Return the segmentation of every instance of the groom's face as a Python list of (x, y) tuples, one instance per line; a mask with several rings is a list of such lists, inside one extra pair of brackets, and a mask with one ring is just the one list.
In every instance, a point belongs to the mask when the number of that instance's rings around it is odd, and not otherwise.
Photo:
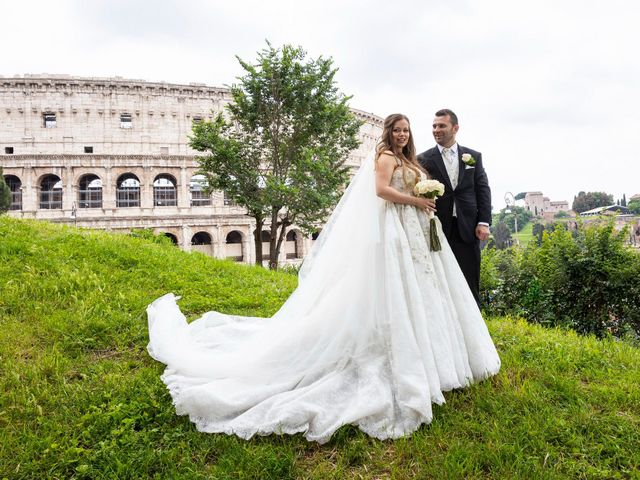
[(453, 125), (450, 116), (446, 115), (447, 116), (436, 116), (433, 122), (432, 131), (434, 138), (438, 144), (444, 147), (451, 147), (455, 142), (456, 134), (459, 128), (459, 125)]

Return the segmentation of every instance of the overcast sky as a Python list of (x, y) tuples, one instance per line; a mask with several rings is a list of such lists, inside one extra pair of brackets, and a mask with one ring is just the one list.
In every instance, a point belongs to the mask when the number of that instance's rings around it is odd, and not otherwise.
[(459, 143), (482, 151), (493, 192), (494, 210), (504, 207), (504, 192), (541, 191), (552, 200), (572, 200), (579, 190), (611, 192), (615, 199), (640, 193), (640, 53), (640, 3), (632, 1), (556, 0), (452, 0), (435, 2), (428, 0), (353, 0), (238, 0), (230, 1), (180, 0), (17, 0), (0, 2), (0, 75), (51, 73), (189, 83), (194, 81), (217, 86), (230, 85), (242, 73), (234, 55), (252, 61), (267, 39), (276, 47), (286, 43), (303, 46), (311, 57), (332, 57), (339, 70), (337, 79), (340, 90), (353, 97), (350, 106), (382, 116), (401, 111), (409, 116), (419, 152), (434, 145), (430, 127), (435, 110), (445, 107), (455, 110), (460, 119)]

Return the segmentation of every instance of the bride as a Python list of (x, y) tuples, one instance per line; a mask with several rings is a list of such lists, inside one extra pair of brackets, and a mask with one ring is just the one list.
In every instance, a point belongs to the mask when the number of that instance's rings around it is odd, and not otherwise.
[(340, 426), (352, 424), (379, 440), (407, 435), (432, 419), (432, 403), (444, 404), (443, 392), (463, 387), (497, 373), (501, 363), (476, 303), (436, 220), (442, 250), (430, 251), (429, 211), (434, 209), (434, 201), (412, 196), (413, 185), (425, 174), (417, 162), (409, 121), (403, 114), (386, 117), (382, 137), (374, 156), (365, 161), (345, 192), (299, 272), (299, 286), (272, 318), (241, 317), (211, 311), (189, 324), (175, 302), (180, 298), (168, 293), (148, 306), (150, 356), (168, 366), (162, 376), (171, 394), (178, 415), (188, 415), (200, 431), (234, 434), (245, 439), (257, 435), (303, 432), (306, 439), (325, 443)]

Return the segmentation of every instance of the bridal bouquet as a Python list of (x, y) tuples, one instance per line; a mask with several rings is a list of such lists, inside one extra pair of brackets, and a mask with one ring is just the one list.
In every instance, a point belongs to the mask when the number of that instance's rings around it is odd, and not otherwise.
[[(419, 181), (415, 186), (413, 191), (416, 196), (425, 198), (434, 199), (444, 194), (445, 188), (441, 182), (431, 179)], [(433, 212), (431, 210), (428, 214), (430, 219), (430, 243), (431, 251), (437, 251), (441, 250), (441, 244), (437, 233), (437, 229)]]

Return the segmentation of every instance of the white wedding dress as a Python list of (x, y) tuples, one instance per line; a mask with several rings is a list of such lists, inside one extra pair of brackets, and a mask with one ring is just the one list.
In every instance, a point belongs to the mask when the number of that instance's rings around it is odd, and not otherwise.
[[(234, 434), (243, 438), (274, 433), (303, 433), (307, 439), (324, 443), (341, 425), (352, 424), (378, 439), (395, 438), (411, 433), (432, 418), (432, 403), (444, 403), (443, 392), (465, 386), (499, 372), (500, 360), (472, 294), (441, 231), (442, 251), (432, 252), (429, 247), (429, 218), (415, 207), (390, 203), (375, 197), (373, 162), (370, 157), (362, 166), (336, 208), (300, 271), (299, 286), (272, 318), (249, 318), (210, 312), (188, 324), (171, 293), (160, 298), (148, 307), (150, 343), (148, 349), (152, 357), (168, 366), (162, 377), (170, 392), (178, 415), (188, 415), (200, 431)], [(391, 184), (395, 189), (406, 191), (402, 168), (395, 169)]]

